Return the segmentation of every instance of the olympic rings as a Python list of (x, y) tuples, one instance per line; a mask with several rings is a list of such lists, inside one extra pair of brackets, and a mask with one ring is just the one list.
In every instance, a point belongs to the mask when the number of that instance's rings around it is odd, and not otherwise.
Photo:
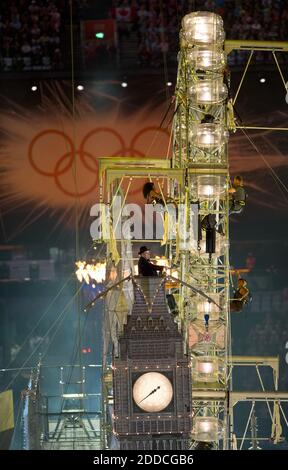
[(136, 141), (138, 140), (140, 136), (147, 132), (152, 131), (160, 133), (158, 132), (160, 132), (164, 133), (169, 139), (169, 132), (165, 129), (160, 128), (156, 126), (150, 126), (143, 129), (142, 129), (138, 132), (135, 135), (131, 141), (131, 148), (134, 148)]
[[(63, 173), (57, 170), (59, 166), (60, 168), (62, 161), (66, 160), (64, 159), (68, 157), (69, 157), (70, 153), (69, 152), (62, 156), (58, 162), (57, 163), (55, 169), (55, 182), (58, 188), (67, 195), (73, 197), (81, 197), (85, 196), (91, 192), (96, 189), (98, 182), (98, 164), (94, 157), (89, 153), (85, 151), (84, 154), (88, 156), (95, 163), (95, 167), (94, 172), (96, 175), (95, 181), (92, 186), (85, 191), (79, 193), (76, 186), (76, 193), (71, 192), (65, 189), (62, 185), (59, 180), (59, 175)], [(77, 151), (74, 155), (79, 155), (81, 151)], [(75, 187), (76, 185), (77, 184), (75, 180)]]
[[(134, 148), (136, 143), (141, 136), (147, 132), (152, 131), (163, 132), (169, 139), (169, 134), (167, 130), (159, 128), (155, 126), (151, 126), (140, 130), (135, 135), (131, 141), (130, 145), (126, 148), (124, 140), (120, 134), (113, 129), (106, 127), (95, 128), (88, 132), (81, 142), (78, 150), (75, 149), (72, 139), (62, 131), (55, 129), (49, 129), (39, 132), (31, 141), (28, 148), (28, 158), (31, 165), (34, 170), (41, 175), (54, 178), (55, 184), (66, 196), (73, 197), (82, 197), (86, 196), (97, 188), (98, 180), (98, 166), (97, 157), (86, 151), (84, 148), (88, 141), (92, 136), (102, 132), (110, 133), (117, 139), (120, 144), (118, 150), (109, 155), (111, 157), (137, 156), (143, 158), (146, 154)], [(34, 151), (35, 144), (43, 137), (48, 135), (56, 135), (63, 138), (69, 148), (65, 154), (60, 157), (55, 166), (54, 171), (48, 171), (40, 168), (35, 162)], [(73, 163), (76, 163), (76, 156), (80, 156), (80, 161), (87, 170), (95, 174), (95, 182), (86, 190), (78, 192), (76, 186), (77, 182), (75, 180), (75, 193), (64, 188), (59, 178), (73, 168)]]
[(33, 156), (33, 149), (35, 144), (39, 139), (45, 135), (52, 134), (60, 135), (62, 137), (67, 141), (70, 146), (70, 150), (71, 158), (67, 165), (61, 170), (59, 174), (64, 174), (72, 166), (74, 157), (73, 155), (75, 151), (74, 146), (72, 139), (63, 132), (55, 129), (48, 129), (43, 131), (42, 131), (35, 136), (30, 143), (28, 150), (28, 157), (31, 165), (37, 173), (39, 173), (44, 176), (53, 177), (55, 176), (55, 172), (51, 172), (45, 171), (40, 168), (35, 164)]
[[(104, 128), (99, 128), (93, 129), (90, 131), (88, 133), (83, 139), (80, 145), (80, 153), (82, 154), (83, 150), (84, 152), (84, 147), (88, 140), (91, 136), (101, 132), (109, 132), (113, 135), (119, 140), (120, 144), (121, 145), (120, 150), (109, 156), (112, 157), (118, 156), (120, 152), (124, 150), (125, 153), (125, 143), (123, 139), (119, 133), (113, 129), (108, 128), (106, 127), (102, 127)], [(90, 167), (86, 165), (85, 159), (83, 159), (83, 164), (91, 171)]]

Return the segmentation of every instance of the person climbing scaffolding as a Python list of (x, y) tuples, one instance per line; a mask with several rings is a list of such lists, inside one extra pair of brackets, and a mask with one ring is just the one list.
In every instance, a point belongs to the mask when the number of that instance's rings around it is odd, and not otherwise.
[(251, 295), (248, 287), (247, 286), (247, 281), (239, 276), (237, 283), (237, 287), (234, 293), (233, 299), (231, 299), (230, 304), (230, 308), (231, 312), (241, 312), (244, 306), (250, 301), (251, 301)]
[[(244, 181), (242, 176), (238, 175), (235, 176), (232, 184), (228, 191), (229, 193), (229, 215), (236, 214), (240, 215), (243, 211), (246, 205), (247, 193), (244, 187)], [(216, 229), (220, 234), (224, 235), (223, 224), (223, 217), (221, 217), (217, 226), (216, 225)]]
[(234, 214), (241, 214), (243, 211), (246, 205), (247, 194), (245, 189), (244, 188), (244, 184), (243, 177), (238, 175), (234, 177), (233, 183), (230, 189), (229, 190), (229, 215)]

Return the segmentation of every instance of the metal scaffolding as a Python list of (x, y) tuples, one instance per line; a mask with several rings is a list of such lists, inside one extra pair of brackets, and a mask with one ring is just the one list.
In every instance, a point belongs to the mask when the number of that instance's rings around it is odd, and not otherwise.
[[(184, 347), (191, 360), (193, 408), (193, 426), (191, 430), (191, 448), (197, 448), (204, 443), (215, 449), (236, 449), (238, 439), (242, 450), (250, 420), (255, 442), (255, 402), (261, 402), (266, 406), (272, 422), (271, 434), (276, 443), (281, 440), (281, 416), (287, 426), (287, 419), (280, 402), (287, 402), (287, 394), (278, 392), (279, 363), (277, 358), (257, 358), (233, 357), (231, 349), (230, 304), (229, 225), (229, 189), (231, 185), (229, 172), (228, 143), (229, 132), (253, 128), (238, 125), (234, 117), (233, 109), (255, 50), (271, 51), (283, 82), (283, 76), (275, 51), (287, 51), (287, 43), (272, 43), (252, 41), (224, 41), (221, 19), (216, 15), (208, 13), (212, 33), (204, 45), (197, 42), (197, 33), (193, 44), (193, 28), (189, 33), (189, 24), (183, 20), (181, 29), (173, 129), (173, 160), (150, 158), (110, 158), (100, 159), (99, 176), (101, 200), (110, 210), (107, 225), (107, 213), (102, 212), (102, 229), (106, 234), (99, 241), (107, 243), (107, 267), (112, 263), (115, 275), (111, 276), (111, 267), (107, 272), (108, 288), (116, 282), (117, 289), (109, 291), (106, 300), (106, 310), (104, 330), (105, 344), (103, 354), (103, 415), (107, 434), (105, 446), (111, 446), (113, 439), (113, 385), (110, 364), (111, 343), (117, 355), (118, 338), (131, 310), (133, 299), (130, 280), (125, 280), (119, 290), (119, 281), (129, 274), (135, 275), (132, 247), (133, 242), (161, 242), (165, 247), (166, 258), (173, 274), (170, 284), (166, 283), (166, 291), (173, 294), (177, 302), (177, 321), (179, 328), (184, 334)], [(131, 239), (124, 236), (116, 239), (110, 216), (116, 196), (120, 194), (122, 210), (132, 181), (145, 177), (154, 182), (163, 197), (165, 209), (163, 213), (164, 229), (163, 238), (150, 240), (145, 238)], [(227, 66), (227, 55), (235, 48), (251, 52), (234, 99), (230, 93), (230, 81)], [(254, 366), (257, 373), (262, 391), (238, 392), (232, 390), (232, 374), (234, 367)], [(244, 401), (253, 403), (243, 436), (235, 436), (234, 409), (237, 404)], [(259, 368), (266, 365), (272, 367), (274, 390), (265, 391)], [(177, 204), (176, 216), (171, 214), (163, 191)], [(122, 223), (126, 216), (121, 213), (117, 223)], [(287, 131), (286, 127), (271, 130)]]
[[(229, 426), (230, 416), (227, 398), (227, 393), (230, 389), (230, 366), (228, 359), (231, 353), (229, 305), (229, 223), (228, 219), (229, 205), (229, 173), (227, 148), (228, 130), (234, 123), (229, 113), (228, 104), (227, 75), (226, 60), (223, 49), (223, 37), (221, 23), (215, 14), (207, 14), (207, 21), (212, 21), (216, 34), (205, 40), (206, 57), (202, 57), (203, 47), (197, 40), (197, 34), (189, 22), (189, 16), (193, 20), (197, 20), (197, 12), (183, 18), (180, 36), (180, 48), (176, 92), (176, 104), (173, 128), (174, 141), (173, 150), (173, 167), (186, 170), (185, 188), (186, 196), (189, 202), (198, 204), (199, 210), (198, 225), (198, 239), (196, 244), (178, 249), (180, 279), (191, 283), (217, 302), (218, 306), (202, 299), (199, 295), (191, 295), (191, 291), (185, 286), (180, 286), (179, 291), (181, 324), (186, 334), (188, 349), (192, 364), (192, 393), (194, 410), (192, 436), (195, 446), (200, 442), (209, 442), (214, 447), (229, 448)], [(209, 400), (209, 393), (222, 393), (222, 401)], [(175, 243), (170, 243), (170, 258), (175, 259)], [(220, 225), (222, 230), (215, 231)]]

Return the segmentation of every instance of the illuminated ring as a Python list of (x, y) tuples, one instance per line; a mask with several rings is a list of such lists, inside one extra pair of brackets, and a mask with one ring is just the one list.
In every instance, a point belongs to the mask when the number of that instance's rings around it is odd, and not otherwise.
[[(152, 131), (156, 131), (164, 133), (169, 139), (170, 137), (170, 135), (168, 131), (164, 129), (160, 128), (156, 126), (149, 126), (137, 132), (131, 141), (131, 146), (130, 144), (131, 149), (134, 149), (135, 144), (139, 137), (146, 132)], [(147, 155), (142, 155), (145, 156)]]
[[(36, 172), (42, 175), (52, 177), (56, 177), (55, 171), (53, 172), (45, 171), (38, 167), (34, 161), (33, 156), (33, 148), (38, 139), (42, 138), (45, 135), (50, 134), (54, 134), (59, 135), (64, 138), (69, 145), (71, 149), (69, 153), (71, 156), (68, 163), (64, 168), (59, 171), (58, 175), (64, 174), (73, 165), (73, 161), (74, 157), (73, 156), (75, 150), (74, 145), (72, 139), (63, 132), (55, 129), (49, 129), (40, 132), (33, 138), (29, 145), (28, 152), (28, 157), (31, 165)], [(56, 168), (58, 168), (58, 164), (56, 164)]]
[(120, 144), (121, 145), (120, 150), (109, 156), (112, 157), (118, 156), (121, 152), (125, 153), (125, 144), (124, 140), (120, 134), (116, 131), (112, 129), (105, 127), (101, 128), (99, 128), (93, 129), (89, 132), (87, 134), (83, 139), (80, 145), (79, 151), (80, 157), (82, 161), (84, 166), (91, 171), (95, 171), (93, 168), (92, 169), (88, 163), (87, 165), (86, 158), (83, 156), (88, 153), (84, 150), (84, 147), (87, 142), (87, 141), (91, 136), (100, 132), (107, 132), (113, 134), (119, 140)]
[[(69, 152), (62, 156), (58, 162), (57, 163), (55, 169), (54, 179), (57, 186), (62, 192), (68, 196), (75, 197), (82, 197), (87, 195), (91, 192), (97, 187), (98, 183), (98, 164), (94, 156), (89, 153), (85, 151), (84, 154), (95, 163), (95, 167), (93, 171), (96, 175), (96, 179), (92, 186), (85, 191), (84, 191), (80, 193), (74, 193), (67, 190), (62, 186), (59, 180), (59, 175), (63, 174), (62, 171), (58, 171), (61, 164), (70, 154)], [(78, 155), (81, 157), (80, 151), (76, 151), (75, 156)], [(73, 161), (74, 157), (72, 154)]]
[[(145, 133), (145, 132), (154, 131), (162, 132), (169, 137), (168, 131), (155, 126), (151, 126), (138, 131), (132, 140), (130, 148), (126, 148), (124, 140), (118, 132), (110, 128), (105, 127), (92, 129), (83, 139), (80, 145), (80, 149), (75, 152), (75, 148), (72, 139), (62, 131), (55, 129), (49, 129), (39, 132), (32, 140), (29, 145), (28, 152), (29, 161), (34, 170), (39, 174), (50, 177), (54, 177), (57, 187), (65, 194), (72, 197), (81, 197), (86, 195), (93, 191), (97, 187), (98, 181), (98, 163), (95, 156), (84, 150), (84, 147), (90, 137), (95, 134), (101, 132), (108, 132), (117, 138), (120, 143), (121, 147), (118, 151), (109, 156), (113, 157), (136, 156), (143, 158), (145, 157), (144, 153), (134, 148), (135, 144), (141, 135)], [(64, 139), (70, 147), (70, 152), (65, 153), (56, 164), (54, 172), (51, 172), (43, 170), (36, 165), (33, 154), (34, 146), (39, 139), (48, 134), (54, 134), (63, 137)], [(97, 174), (95, 183), (87, 190), (80, 193), (76, 194), (65, 189), (60, 182), (59, 177), (68, 171), (73, 165), (74, 159), (76, 155), (79, 155), (84, 167), (93, 173)], [(62, 165), (63, 161), (68, 158), (68, 164)], [(93, 165), (88, 162), (92, 159)], [(139, 189), (132, 192), (137, 193)]]

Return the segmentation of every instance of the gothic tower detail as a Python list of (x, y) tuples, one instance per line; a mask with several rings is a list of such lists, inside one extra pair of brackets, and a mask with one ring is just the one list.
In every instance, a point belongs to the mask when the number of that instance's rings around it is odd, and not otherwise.
[(134, 277), (134, 303), (131, 315), (128, 318), (122, 335), (119, 339), (119, 356), (114, 358), (113, 369), (114, 391), (114, 431), (120, 443), (120, 449), (131, 450), (162, 450), (187, 449), (191, 427), (191, 391), (189, 361), (184, 353), (183, 338), (169, 311), (166, 300), (164, 283), (166, 279), (159, 277)]

